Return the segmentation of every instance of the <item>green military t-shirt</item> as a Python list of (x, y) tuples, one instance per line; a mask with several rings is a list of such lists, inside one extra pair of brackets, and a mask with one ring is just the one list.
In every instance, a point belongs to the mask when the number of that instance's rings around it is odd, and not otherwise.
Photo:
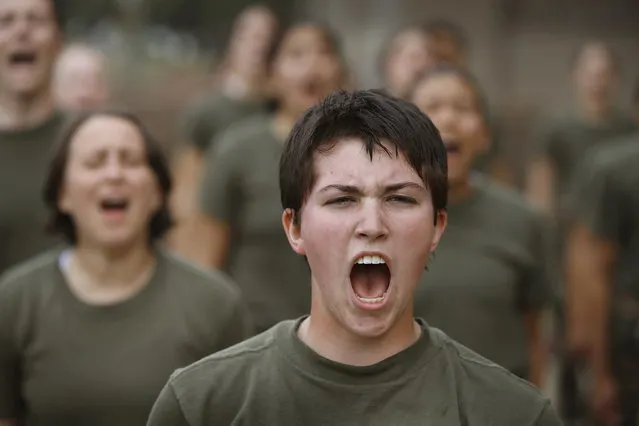
[(45, 230), (47, 215), (44, 205), (42, 191), (50, 157), (51, 148), (57, 138), (67, 118), (64, 114), (57, 112), (42, 124), (33, 128), (12, 131), (0, 130), (0, 242), (0, 273), (14, 265), (53, 247), (60, 240), (46, 234)]
[(347, 366), (321, 357), (302, 342), (296, 334), (301, 321), (290, 320), (282, 323), (263, 334), (203, 360), (174, 374), (162, 392), (151, 413), (148, 426), (226, 426), (235, 425), (326, 426), (387, 426), (391, 425), (412, 426), (460, 426), (464, 425), (519, 426), (541, 426), (560, 425), (557, 415), (547, 399), (527, 383), (448, 338), (445, 334), (422, 323), (423, 336), (409, 348), (374, 365), (362, 367)]
[(0, 419), (22, 418), (24, 426), (88, 426), (137, 426), (144, 425), (154, 402), (172, 372), (215, 352), (240, 342), (250, 334), (250, 325), (237, 288), (221, 273), (202, 271), (158, 249), (157, 266), (147, 286), (128, 300), (112, 305), (100, 306), (85, 304), (72, 293), (62, 273), (64, 255), (58, 250), (48, 252), (8, 271), (0, 281)]
[(588, 152), (581, 171), (576, 175), (574, 185), (574, 195), (571, 199), (571, 215), (591, 229), (594, 233), (607, 241), (614, 243), (618, 250), (617, 262), (615, 266), (613, 292), (620, 298), (631, 297), (639, 301), (639, 226), (639, 133), (631, 137), (614, 141), (614, 145), (601, 149), (593, 149)]
[(265, 108), (265, 102), (253, 100), (242, 100), (234, 99), (220, 92), (216, 91), (203, 96), (188, 107), (180, 122), (180, 136), (182, 140), (192, 144), (201, 152), (205, 152), (223, 131), (233, 124), (252, 115), (262, 112)]
[(587, 150), (601, 143), (606, 143), (616, 138), (630, 134), (636, 130), (637, 126), (633, 120), (618, 113), (614, 113), (608, 120), (598, 125), (590, 124), (577, 117), (569, 117), (557, 120), (549, 126), (542, 140), (542, 154), (552, 162), (556, 175), (556, 181), (554, 190), (560, 218), (563, 216), (562, 209), (564, 197), (569, 194), (571, 180), (580, 161)]
[(265, 330), (282, 320), (296, 318), (307, 313), (310, 306), (310, 272), (304, 258), (294, 253), (288, 242), (281, 223), (282, 211), (279, 184), (279, 163), (284, 143), (277, 138), (272, 127), (272, 118), (268, 116), (256, 116), (237, 124), (224, 133), (215, 149), (209, 151), (205, 165), (205, 174), (201, 187), (201, 207), (204, 213), (214, 219), (230, 225), (231, 231), (231, 243), (228, 267), (230, 274), (242, 289), (258, 332)]
[(525, 312), (540, 309), (550, 300), (546, 229), (541, 215), (535, 211), (517, 194), (478, 177), (473, 194), (459, 203), (448, 205), (448, 226), (430, 263), (419, 284), (415, 299), (415, 313), (456, 340), (494, 362), (520, 375), (526, 375), (528, 368), (528, 348), (524, 318)]

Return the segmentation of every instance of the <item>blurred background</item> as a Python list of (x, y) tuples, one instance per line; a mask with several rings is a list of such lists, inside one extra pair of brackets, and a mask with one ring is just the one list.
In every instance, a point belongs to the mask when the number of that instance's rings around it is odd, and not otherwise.
[[(274, 10), (284, 23), (307, 17), (327, 23), (343, 36), (345, 55), (360, 87), (377, 87), (383, 85), (378, 65), (381, 47), (400, 27), (433, 19), (447, 19), (461, 26), (466, 32), (469, 44), (468, 57), (470, 67), (479, 79), (500, 122), (500, 153), (513, 168), (512, 184), (522, 186), (526, 161), (534, 151), (534, 130), (540, 119), (572, 105), (571, 62), (579, 46), (589, 40), (601, 40), (609, 44), (622, 59), (619, 107), (629, 105), (639, 59), (639, 2), (632, 0), (417, 0), (271, 0), (259, 2)], [(176, 119), (186, 103), (210, 84), (211, 74), (223, 52), (234, 19), (245, 6), (258, 3), (247, 0), (73, 0), (62, 0), (65, 24), (69, 39), (91, 42), (106, 53), (115, 100), (138, 111), (165, 143), (174, 148)]]

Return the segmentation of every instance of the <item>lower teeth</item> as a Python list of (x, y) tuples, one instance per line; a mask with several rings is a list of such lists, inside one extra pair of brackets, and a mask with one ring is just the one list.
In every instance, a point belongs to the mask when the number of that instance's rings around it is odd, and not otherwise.
[(372, 304), (379, 303), (384, 300), (385, 296), (385, 295), (382, 296), (374, 298), (366, 298), (359, 296), (357, 296), (359, 300), (365, 303)]

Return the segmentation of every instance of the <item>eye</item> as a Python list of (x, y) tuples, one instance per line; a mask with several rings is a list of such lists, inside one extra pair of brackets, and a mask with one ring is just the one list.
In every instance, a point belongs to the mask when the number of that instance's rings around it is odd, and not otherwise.
[(417, 202), (414, 198), (406, 196), (400, 195), (393, 195), (388, 198), (388, 202), (389, 201), (393, 203), (408, 204), (416, 204)]
[(347, 196), (343, 196), (341, 197), (335, 198), (328, 201), (327, 204), (332, 205), (340, 206), (344, 206), (355, 202), (355, 198)]

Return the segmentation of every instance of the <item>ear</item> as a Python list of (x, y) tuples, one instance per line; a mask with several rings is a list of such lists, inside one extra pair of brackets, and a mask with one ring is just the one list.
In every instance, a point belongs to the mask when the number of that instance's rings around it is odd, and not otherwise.
[(437, 221), (435, 225), (435, 228), (430, 250), (431, 253), (435, 252), (436, 249), (442, 236), (443, 235), (447, 225), (447, 212), (444, 210), (439, 210), (437, 213)]
[(301, 228), (300, 221), (295, 219), (296, 213), (291, 209), (286, 209), (282, 215), (282, 223), (287, 237), (290, 245), (295, 253), (302, 255), (306, 255), (303, 239), (301, 235)]
[(63, 184), (58, 197), (58, 203), (57, 201), (58, 208), (62, 213), (66, 214), (70, 214), (71, 208), (71, 201), (69, 198), (64, 184)]

